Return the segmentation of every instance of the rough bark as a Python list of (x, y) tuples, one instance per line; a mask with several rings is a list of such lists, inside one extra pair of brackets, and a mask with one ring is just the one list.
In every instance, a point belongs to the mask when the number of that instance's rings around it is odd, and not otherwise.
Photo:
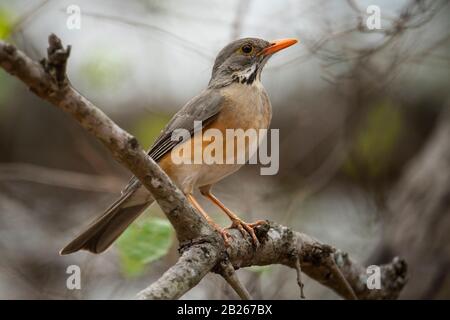
[[(249, 239), (244, 239), (238, 230), (231, 230), (233, 239), (223, 259), (228, 260), (237, 269), (255, 265), (260, 266), (275, 264), (281, 264), (295, 269), (296, 259), (300, 259), (302, 271), (310, 277), (336, 292), (339, 295), (347, 299), (351, 299), (353, 294), (346, 285), (347, 281), (358, 299), (396, 299), (406, 282), (406, 265), (403, 260), (396, 258), (389, 264), (381, 266), (381, 278), (382, 288), (378, 290), (368, 290), (366, 283), (367, 277), (366, 268), (352, 260), (348, 254), (301, 233), (293, 231), (287, 227), (269, 221), (268, 224), (257, 228), (257, 236), (261, 241), (261, 245), (256, 251)], [(139, 298), (144, 299), (162, 298), (167, 299), (180, 297), (171, 294), (178, 289), (196, 285), (199, 279), (199, 275), (208, 273), (216, 263), (218, 258), (216, 248), (208, 243), (202, 243), (189, 246), (187, 250), (181, 249), (183, 253), (178, 263), (171, 268), (156, 282), (138, 294)], [(345, 277), (346, 281), (342, 281), (339, 272)], [(161, 281), (161, 279), (173, 279), (169, 281)], [(192, 272), (190, 277), (185, 276)]]
[(237, 229), (231, 231), (233, 237), (230, 247), (225, 248), (222, 240), (201, 215), (197, 214), (182, 193), (152, 159), (142, 149), (135, 138), (119, 127), (101, 111), (72, 87), (65, 74), (67, 60), (70, 53), (70, 47), (64, 49), (56, 35), (50, 35), (49, 40), (48, 58), (37, 63), (13, 46), (0, 40), (0, 66), (8, 72), (21, 80), (37, 95), (71, 115), (85, 129), (106, 146), (117, 161), (121, 163), (132, 172), (153, 195), (172, 224), (180, 242), (180, 259), (155, 282), (137, 295), (142, 299), (176, 299), (193, 287), (209, 272), (217, 272), (223, 275), (241, 297), (248, 297), (248, 294), (227, 266), (232, 265), (236, 269), (254, 265), (282, 264), (298, 270), (300, 265), (303, 272), (331, 289), (344, 298), (373, 299), (396, 298), (406, 282), (406, 265), (404, 261), (397, 258), (392, 262), (382, 267), (382, 290), (368, 290), (366, 284), (366, 268), (355, 262), (345, 253), (308, 236), (272, 222), (258, 227), (256, 232), (261, 244), (256, 250), (249, 239), (243, 237)]

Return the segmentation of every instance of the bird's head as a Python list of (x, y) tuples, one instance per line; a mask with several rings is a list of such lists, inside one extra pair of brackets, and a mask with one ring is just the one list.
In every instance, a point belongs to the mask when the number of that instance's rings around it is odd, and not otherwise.
[(270, 57), (275, 53), (296, 43), (296, 39), (284, 39), (271, 42), (256, 38), (243, 38), (230, 43), (220, 51), (215, 61), (210, 82), (208, 87), (222, 87), (237, 82), (250, 85), (259, 80), (262, 69)]

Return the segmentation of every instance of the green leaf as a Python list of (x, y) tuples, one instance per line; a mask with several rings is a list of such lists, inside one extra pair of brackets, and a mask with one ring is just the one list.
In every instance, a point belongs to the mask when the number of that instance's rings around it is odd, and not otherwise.
[(90, 53), (84, 62), (80, 65), (80, 72), (85, 75), (85, 78), (88, 83), (88, 85), (97, 89), (106, 89), (110, 90), (119, 88), (126, 76), (126, 66), (122, 57), (113, 51), (99, 49), (94, 52)]
[(151, 217), (132, 224), (117, 241), (117, 245), (121, 264), (123, 272), (128, 276), (136, 276), (142, 273), (146, 265), (166, 255), (172, 244), (173, 238), (173, 228), (167, 220), (155, 217)]
[(373, 178), (380, 176), (388, 170), (389, 166), (394, 158), (395, 149), (400, 138), (403, 127), (403, 120), (401, 110), (389, 102), (384, 102), (374, 106), (369, 112), (362, 130), (359, 133), (356, 139), (350, 159), (344, 164), (344, 170), (350, 175), (354, 177), (363, 174)]
[(152, 114), (147, 116), (141, 117), (139, 119), (135, 124), (132, 130), (133, 135), (135, 135), (142, 146), (146, 148), (150, 146), (156, 139), (159, 135), (161, 131), (170, 119), (169, 115), (159, 114)]
[(262, 275), (264, 274), (268, 274), (272, 272), (272, 266), (268, 265), (264, 266), (255, 266), (247, 267), (246, 270)]
[(5, 39), (9, 37), (12, 31), (13, 25), (13, 23), (11, 17), (11, 13), (10, 13), (3, 8), (0, 8), (0, 39)]

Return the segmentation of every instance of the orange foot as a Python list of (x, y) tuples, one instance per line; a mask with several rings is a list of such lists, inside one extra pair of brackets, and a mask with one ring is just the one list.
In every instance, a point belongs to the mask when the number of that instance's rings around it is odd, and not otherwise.
[(260, 220), (257, 221), (253, 223), (247, 223), (239, 219), (232, 219), (232, 224), (230, 228), (227, 229), (236, 228), (240, 231), (244, 238), (246, 237), (247, 233), (251, 236), (254, 246), (257, 247), (259, 246), (259, 241), (253, 229), (260, 225), (268, 223), (266, 221)]
[(219, 225), (212, 221), (210, 223), (215, 230), (220, 234), (224, 241), (225, 247), (229, 247), (230, 243), (230, 240), (231, 236), (228, 230), (226, 229), (221, 228)]

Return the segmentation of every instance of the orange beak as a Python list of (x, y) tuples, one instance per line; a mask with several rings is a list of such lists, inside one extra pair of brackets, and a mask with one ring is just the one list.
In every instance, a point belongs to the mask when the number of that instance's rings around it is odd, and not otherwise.
[(270, 46), (266, 48), (261, 51), (261, 54), (265, 56), (273, 54), (281, 50), (291, 46), (297, 43), (299, 41), (295, 39), (279, 39), (281, 40), (276, 40), (272, 42)]

